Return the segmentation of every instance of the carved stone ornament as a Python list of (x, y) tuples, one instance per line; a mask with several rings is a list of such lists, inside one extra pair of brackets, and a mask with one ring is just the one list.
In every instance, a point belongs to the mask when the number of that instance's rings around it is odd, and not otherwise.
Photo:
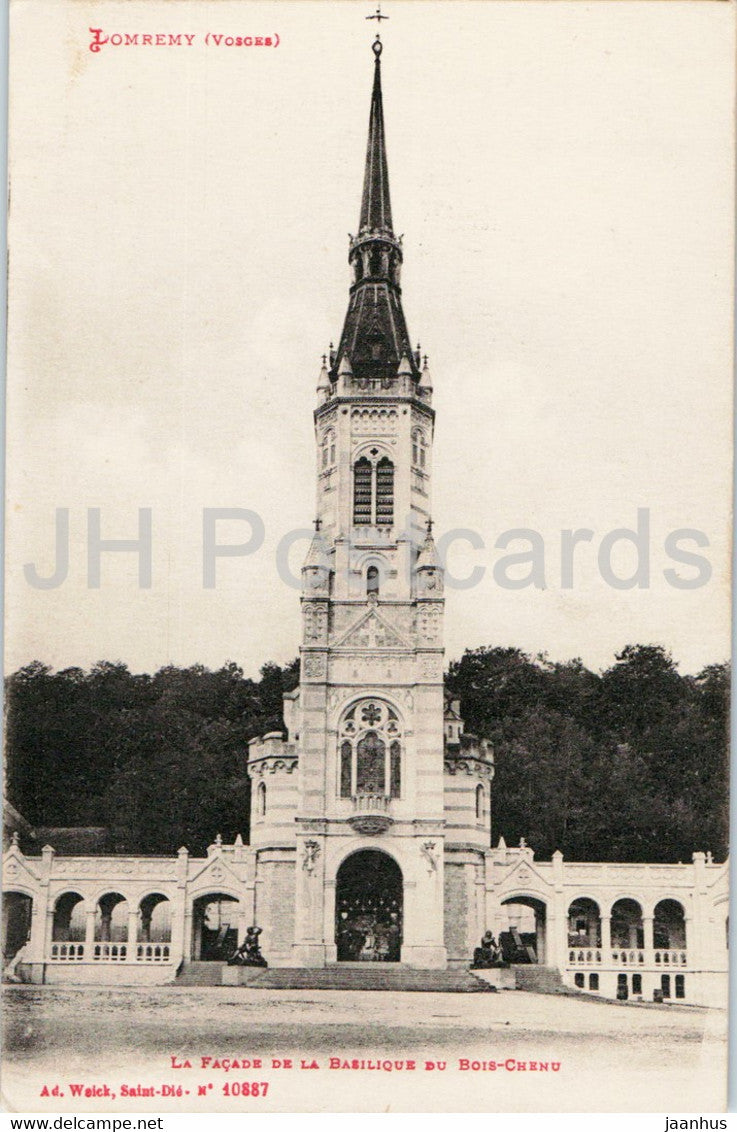
[(323, 606), (309, 604), (305, 606), (304, 617), (304, 637), (305, 641), (314, 642), (322, 642), (326, 639), (327, 623), (327, 609)]
[(423, 607), (420, 611), (418, 619), (418, 625), (420, 634), (424, 640), (433, 643), (437, 642), (440, 632), (442, 611), (435, 605)]
[(174, 878), (176, 874), (176, 858), (167, 860), (153, 859), (128, 860), (119, 858), (57, 858), (54, 862), (52, 873), (53, 877), (80, 877), (105, 879), (138, 877), (155, 879)]
[(420, 678), (427, 679), (433, 679), (439, 676), (439, 669), (438, 658), (433, 655), (429, 656), (422, 656), (419, 661), (419, 672)]
[(348, 817), (348, 823), (354, 831), (367, 836), (373, 836), (378, 835), (386, 831), (393, 824), (393, 820), (388, 814), (359, 814)]
[(304, 843), (304, 851), (302, 863), (303, 870), (311, 874), (315, 871), (316, 862), (321, 850), (318, 842), (311, 839)]
[(437, 859), (435, 851), (435, 842), (428, 840), (423, 843), (421, 847), (421, 853), (426, 862), (428, 869), (428, 873), (432, 874), (433, 872), (437, 871)]
[(298, 765), (298, 758), (295, 756), (285, 758), (270, 756), (250, 763), (248, 767), (248, 773), (251, 778), (257, 777), (262, 777), (267, 773), (274, 774), (281, 771), (291, 775)]
[(397, 634), (378, 617), (373, 609), (369, 616), (364, 619), (340, 644), (340, 648), (355, 649), (396, 648), (405, 647)]
[(304, 675), (308, 678), (318, 679), (323, 678), (326, 674), (326, 657), (321, 654), (308, 656), (304, 659)]
[(396, 409), (363, 409), (354, 409), (351, 414), (351, 431), (354, 436), (373, 435), (391, 435), (397, 431), (398, 415)]

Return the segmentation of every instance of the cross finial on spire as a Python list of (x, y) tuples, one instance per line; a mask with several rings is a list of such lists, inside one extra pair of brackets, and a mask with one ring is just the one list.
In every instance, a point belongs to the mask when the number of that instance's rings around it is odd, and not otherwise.
[(316, 518), (314, 521), (314, 527), (316, 532), (319, 532), (321, 528), (322, 522), (320, 518)]
[(377, 20), (380, 26), (380, 21), (389, 19), (390, 17), (382, 14), (381, 11), (380, 4), (379, 4), (375, 13), (364, 18), (368, 20)]
[(326, 365), (327, 361), (327, 355), (324, 353), (322, 356), (322, 364), (325, 365)]
[(434, 524), (433, 520), (431, 518), (427, 518), (426, 527), (428, 537), (431, 537)]

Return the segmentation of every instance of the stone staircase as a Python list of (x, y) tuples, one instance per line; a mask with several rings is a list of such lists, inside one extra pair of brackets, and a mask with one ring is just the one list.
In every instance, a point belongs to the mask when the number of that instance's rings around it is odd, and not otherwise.
[(570, 989), (563, 984), (559, 970), (553, 967), (540, 966), (533, 964), (528, 965), (516, 965), (512, 966), (515, 976), (515, 989), (541, 994), (571, 994)]
[(178, 972), (173, 981), (176, 986), (220, 986), (222, 982), (222, 970), (225, 965), (219, 962), (199, 961), (185, 961)]
[(175, 980), (175, 986), (223, 986), (223, 972), (227, 971), (228, 984), (262, 989), (283, 990), (304, 989), (313, 990), (430, 991), (450, 993), (494, 993), (495, 989), (478, 979), (467, 969), (433, 970), (421, 970), (394, 963), (365, 963), (335, 964), (320, 968), (269, 968), (227, 967), (222, 963), (190, 961), (185, 964)]

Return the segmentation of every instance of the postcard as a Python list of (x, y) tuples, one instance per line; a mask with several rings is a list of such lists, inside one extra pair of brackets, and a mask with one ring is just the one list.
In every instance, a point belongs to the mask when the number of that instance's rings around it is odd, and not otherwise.
[(728, 742), (735, 5), (724, 1), (598, 3), (252, 0), (10, 0), (5, 850), (3, 859), (4, 1105), (9, 1112), (86, 1113), (721, 1111), (725, 1107), (728, 945)]

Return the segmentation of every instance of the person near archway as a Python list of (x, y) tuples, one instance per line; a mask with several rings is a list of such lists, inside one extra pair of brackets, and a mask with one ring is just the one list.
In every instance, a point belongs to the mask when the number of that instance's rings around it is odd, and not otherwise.
[(488, 929), (482, 937), (480, 945), (474, 951), (472, 967), (481, 969), (491, 967), (499, 963), (501, 959), (501, 952), (498, 944), (492, 932)]

